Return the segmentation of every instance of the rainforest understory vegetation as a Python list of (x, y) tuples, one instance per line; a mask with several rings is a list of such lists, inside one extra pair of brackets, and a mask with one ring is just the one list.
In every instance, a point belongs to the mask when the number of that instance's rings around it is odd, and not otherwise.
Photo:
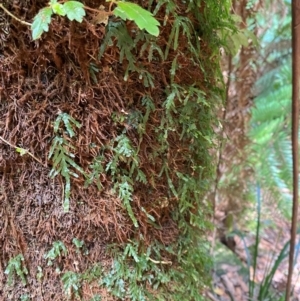
[[(216, 297), (211, 280), (216, 260), (212, 245), (219, 240), (228, 245), (237, 231), (243, 232), (247, 214), (256, 204), (255, 194), (258, 186), (271, 203), (275, 199), (281, 215), (289, 219), (292, 183), (292, 158), (290, 141), (291, 65), (290, 2), (282, 2), (278, 9), (274, 8), (275, 1), (235, 1), (223, 0), (106, 2), (101, 0), (67, 1), (3, 0), (0, 4), (0, 240), (0, 297), (6, 300), (148, 300), (201, 301)], [(265, 23), (272, 17), (273, 26), (268, 30)]]

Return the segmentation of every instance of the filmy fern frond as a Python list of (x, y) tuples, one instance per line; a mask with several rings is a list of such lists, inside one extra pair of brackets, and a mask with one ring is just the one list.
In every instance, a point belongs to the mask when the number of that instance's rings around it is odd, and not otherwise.
[(81, 124), (73, 118), (73, 117), (66, 113), (60, 113), (56, 119), (54, 123), (54, 133), (57, 133), (59, 129), (61, 121), (63, 122), (68, 134), (71, 138), (75, 136), (74, 127), (80, 128), (81, 126)]
[(103, 163), (105, 159), (103, 155), (100, 155), (95, 158), (94, 159), (92, 163), (89, 167), (90, 167), (92, 171), (87, 177), (84, 186), (85, 184), (85, 187), (89, 186), (93, 181), (95, 181), (98, 189), (99, 191), (102, 190), (102, 185), (100, 181), (100, 176), (104, 171)]
[(76, 148), (65, 138), (64, 133), (59, 134), (60, 124), (62, 120), (68, 133), (67, 134), (71, 137), (75, 137), (75, 133), (73, 127), (75, 126), (79, 128), (80, 124), (73, 118), (69, 115), (65, 113), (61, 113), (57, 118), (54, 123), (54, 131), (56, 135), (52, 141), (48, 156), (48, 159), (52, 159), (53, 164), (49, 175), (53, 178), (59, 174), (65, 179), (65, 183), (64, 196), (63, 206), (64, 212), (68, 212), (70, 206), (69, 201), (71, 189), (71, 176), (78, 177), (77, 173), (73, 171), (74, 169), (83, 175), (85, 175), (84, 171), (74, 160), (75, 155), (71, 152)]
[(132, 181), (129, 177), (125, 176), (123, 176), (120, 181), (116, 182), (114, 188), (125, 207), (128, 213), (128, 214), (132, 221), (135, 227), (138, 227), (138, 223), (136, 218), (133, 212), (131, 204), (133, 191), (134, 191), (132, 183)]
[(26, 277), (27, 273), (28, 275), (28, 271), (25, 265), (24, 264), (24, 258), (22, 254), (18, 254), (18, 255), (10, 259), (6, 268), (4, 272), (7, 276), (8, 274), (8, 285), (11, 285), (13, 281), (14, 274), (16, 273), (21, 279), (23, 285), (26, 285), (27, 282)]

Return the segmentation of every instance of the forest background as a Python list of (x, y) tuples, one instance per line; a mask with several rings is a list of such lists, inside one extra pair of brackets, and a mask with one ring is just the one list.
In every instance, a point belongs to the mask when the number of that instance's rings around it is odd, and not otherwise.
[[(292, 164), (290, 139), (291, 71), (290, 1), (137, 1), (138, 6), (126, 5), (122, 2), (86, 1), (82, 4), (75, 1), (6, 1), (0, 4), (1, 60), (0, 120), (1, 232), (0, 296), (5, 300), (175, 300), (227, 300), (225, 294), (228, 288), (209, 289), (213, 266), (219, 259), (220, 241), (234, 251), (237, 237), (246, 232), (254, 233), (261, 220), (251, 224), (266, 208), (288, 220), (291, 212)], [(244, 295), (250, 294), (255, 279), (248, 275), (249, 287)], [(275, 290), (270, 292), (280, 298), (283, 294)], [(152, 11), (154, 17), (145, 13), (142, 8)], [(271, 220), (265, 213), (264, 222)], [(139, 19), (145, 17), (145, 24)]]

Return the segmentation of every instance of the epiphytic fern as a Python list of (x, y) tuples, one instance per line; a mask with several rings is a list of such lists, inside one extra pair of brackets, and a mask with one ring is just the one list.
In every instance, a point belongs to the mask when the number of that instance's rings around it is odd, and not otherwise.
[(133, 187), (134, 182), (132, 178), (138, 181), (146, 183), (147, 182), (146, 177), (142, 170), (139, 169), (139, 159), (136, 151), (133, 147), (129, 138), (124, 134), (123, 134), (116, 137), (112, 142), (112, 144), (116, 144), (111, 147), (113, 154), (112, 160), (107, 163), (105, 171), (111, 174), (115, 184), (114, 189), (117, 194), (122, 201), (135, 227), (138, 227), (138, 224), (133, 212), (130, 202), (132, 201)]
[(8, 282), (7, 280), (8, 285), (11, 285), (13, 282), (13, 278), (15, 273), (20, 277), (23, 285), (26, 285), (27, 281), (26, 278), (27, 273), (28, 275), (28, 271), (27, 269), (23, 262), (24, 262), (24, 258), (22, 254), (18, 254), (18, 255), (10, 259), (6, 268), (4, 272), (7, 276), (8, 274)]
[[(83, 170), (74, 160), (75, 156), (72, 152), (75, 148), (67, 138), (67, 134), (71, 138), (75, 136), (74, 127), (80, 128), (80, 124), (73, 118), (69, 115), (65, 113), (58, 114), (58, 116), (54, 124), (54, 132), (56, 135), (52, 141), (52, 144), (49, 153), (48, 158), (52, 160), (52, 169), (49, 176), (53, 178), (59, 174), (65, 179), (64, 197), (63, 206), (64, 212), (68, 212), (70, 207), (69, 203), (71, 187), (71, 176), (78, 177), (78, 174), (73, 171), (72, 168), (76, 170), (80, 173), (84, 175), (85, 174)], [(60, 129), (60, 123), (63, 122), (65, 127), (66, 131)]]

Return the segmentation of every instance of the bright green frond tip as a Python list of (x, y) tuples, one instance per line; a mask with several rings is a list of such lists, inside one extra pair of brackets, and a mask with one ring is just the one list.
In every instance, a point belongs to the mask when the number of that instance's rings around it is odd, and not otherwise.
[(152, 13), (144, 9), (138, 5), (133, 3), (125, 2), (116, 2), (117, 6), (114, 11), (114, 15), (118, 16), (124, 20), (130, 20), (135, 22), (140, 29), (144, 29), (149, 33), (155, 36), (159, 36), (159, 30), (158, 26), (161, 24), (154, 18)]

